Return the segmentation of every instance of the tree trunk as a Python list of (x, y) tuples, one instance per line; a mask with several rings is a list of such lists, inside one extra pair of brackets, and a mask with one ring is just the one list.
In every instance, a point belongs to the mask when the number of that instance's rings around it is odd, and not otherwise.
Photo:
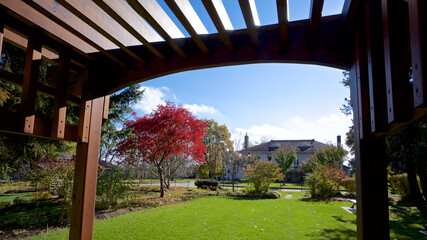
[(161, 166), (157, 166), (158, 170), (159, 177), (160, 183), (160, 197), (162, 198), (164, 197), (164, 193), (163, 180), (164, 182), (163, 178), (163, 174), (162, 171)]
[(426, 163), (424, 162), (422, 163), (420, 163), (417, 169), (418, 174), (420, 178), (421, 186), (424, 197), (424, 200), (427, 201), (427, 170)]
[(233, 176), (232, 179), (232, 191), (234, 192), (235, 191), (234, 188), (235, 180)]
[(406, 162), (407, 162), (407, 173), (409, 186), (410, 192), (410, 197), (412, 202), (416, 204), (420, 204), (424, 202), (424, 200), (421, 194), (418, 184), (416, 175), (416, 171), (415, 164), (413, 160), (408, 158)]

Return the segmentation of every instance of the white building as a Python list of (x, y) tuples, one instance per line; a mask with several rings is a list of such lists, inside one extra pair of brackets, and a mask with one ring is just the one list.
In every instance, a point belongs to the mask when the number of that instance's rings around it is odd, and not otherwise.
[[(274, 156), (276, 150), (280, 148), (288, 150), (295, 150), (297, 155), (296, 160), (290, 171), (287, 175), (286, 182), (292, 182), (296, 183), (301, 182), (301, 171), (299, 171), (299, 166), (313, 156), (316, 151), (324, 148), (329, 145), (313, 140), (315, 139), (307, 140), (272, 140), (269, 142), (263, 143), (252, 147), (248, 147), (249, 143), (249, 139), (246, 134), (244, 144), (244, 149), (239, 151), (242, 155), (257, 155), (261, 161), (275, 161)], [(244, 174), (240, 171), (235, 178), (240, 179), (244, 178)], [(341, 145), (340, 144), (340, 136), (337, 137), (337, 144)], [(231, 178), (230, 174), (227, 174), (227, 179), (230, 180)]]

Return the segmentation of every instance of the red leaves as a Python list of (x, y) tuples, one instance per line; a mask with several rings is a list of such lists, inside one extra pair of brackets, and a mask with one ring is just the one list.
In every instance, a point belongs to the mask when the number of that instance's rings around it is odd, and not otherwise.
[(183, 156), (199, 162), (204, 162), (204, 152), (206, 149), (201, 140), (206, 134), (206, 123), (198, 119), (194, 116), (186, 109), (171, 102), (167, 102), (165, 106), (159, 105), (156, 111), (142, 117), (138, 117), (134, 113), (135, 120), (130, 121), (125, 124), (125, 128), (132, 129), (133, 137), (124, 140), (118, 143), (117, 151), (124, 159), (126, 162), (131, 164), (140, 159), (147, 162), (159, 164), (165, 160), (169, 160), (173, 156)]

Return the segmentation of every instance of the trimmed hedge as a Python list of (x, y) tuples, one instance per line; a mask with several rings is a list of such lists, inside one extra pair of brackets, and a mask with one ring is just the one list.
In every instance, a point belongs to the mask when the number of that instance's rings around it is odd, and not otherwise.
[(204, 180), (198, 180), (194, 183), (197, 187), (198, 188), (205, 189), (216, 190), (218, 186), (218, 182), (216, 180), (210, 179), (206, 179)]
[(346, 178), (341, 181), (341, 186), (343, 186), (346, 190), (348, 192), (351, 194), (355, 194), (356, 192), (356, 183), (355, 178)]

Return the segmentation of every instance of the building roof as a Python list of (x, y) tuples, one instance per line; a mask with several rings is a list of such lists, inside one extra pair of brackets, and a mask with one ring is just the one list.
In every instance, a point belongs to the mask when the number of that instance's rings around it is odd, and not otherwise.
[(289, 150), (295, 150), (298, 152), (313, 152), (317, 150), (318, 149), (322, 149), (328, 146), (328, 145), (317, 141), (313, 139), (309, 140), (272, 140), (269, 142), (264, 143), (245, 149), (241, 150), (241, 152), (268, 152), (268, 151), (272, 152), (279, 148), (281, 148)]

